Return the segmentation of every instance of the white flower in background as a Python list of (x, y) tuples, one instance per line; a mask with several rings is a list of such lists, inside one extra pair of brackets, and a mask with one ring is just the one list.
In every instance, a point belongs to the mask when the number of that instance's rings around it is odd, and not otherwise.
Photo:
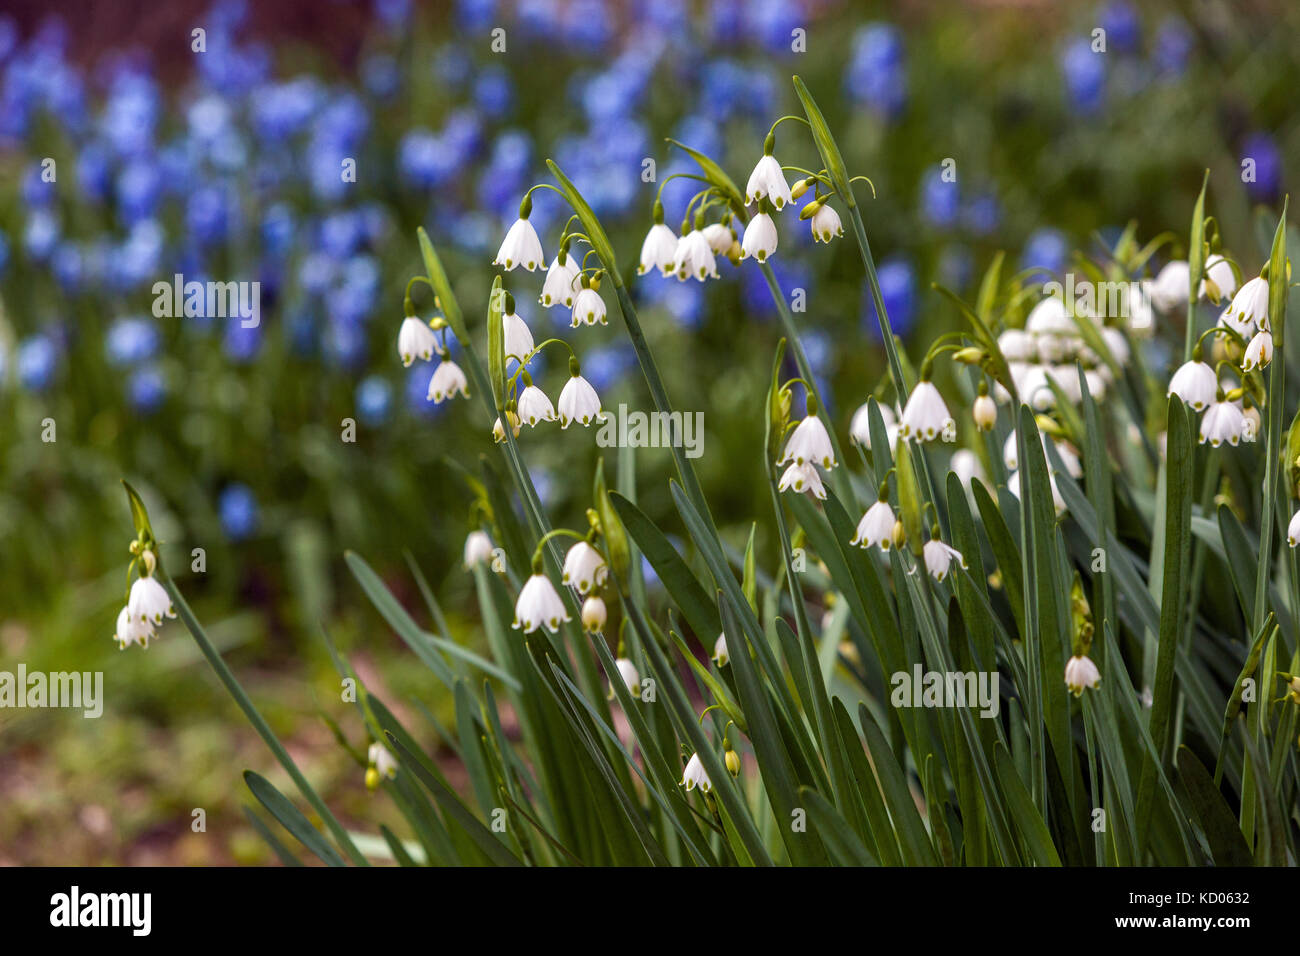
[(948, 575), (952, 563), (955, 559), (962, 568), (967, 568), (966, 563), (961, 553), (943, 542), (935, 536), (923, 546), (923, 559), (927, 572), (937, 581), (942, 582)]
[(984, 473), (978, 457), (972, 450), (962, 448), (953, 453), (949, 465), (950, 470), (958, 476), (960, 483), (969, 488), (971, 481), (976, 478), (984, 480)]
[(715, 642), (712, 658), (715, 663), (718, 667), (727, 666), (729, 663), (729, 652), (725, 633), (720, 633)]
[(606, 324), (606, 307), (599, 293), (588, 285), (584, 284), (574, 300), (570, 327), (575, 328), (584, 323), (589, 326), (599, 323)]
[(602, 598), (594, 594), (586, 598), (581, 609), (581, 620), (585, 632), (592, 634), (601, 634), (607, 619), (607, 608)]
[(1035, 337), (1026, 331), (1019, 329), (1007, 329), (998, 336), (998, 346), (1009, 363), (1035, 361), (1038, 355)]
[(570, 620), (563, 601), (551, 582), (543, 573), (533, 573), (525, 584), (516, 602), (515, 617), (512, 627), (516, 629), (522, 628), (526, 635), (544, 625), (553, 633), (558, 632), (560, 624)]
[(742, 242), (742, 260), (752, 256), (762, 263), (777, 250), (778, 239), (777, 230), (771, 216), (764, 212), (759, 212), (747, 223)]
[(1067, 311), (1064, 303), (1058, 296), (1048, 296), (1040, 301), (1031, 311), (1026, 321), (1026, 331), (1040, 335), (1062, 335), (1073, 336), (1078, 334), (1078, 327)]
[(892, 545), (892, 537), (896, 517), (891, 507), (886, 499), (882, 498), (874, 503), (864, 514), (857, 527), (856, 532), (850, 543), (866, 549), (875, 546), (883, 552), (889, 551)]
[(415, 359), (430, 360), (437, 346), (436, 335), (427, 323), (415, 316), (407, 316), (400, 327), (398, 341), (398, 352), (404, 366), (409, 367)]
[(464, 567), (468, 569), (479, 563), (490, 563), (494, 556), (494, 546), (488, 534), (480, 530), (474, 530), (467, 535), (464, 546), (463, 559)]
[(164, 617), (173, 618), (177, 617), (166, 590), (151, 576), (136, 578), (130, 589), (127, 607), (131, 619), (136, 622), (147, 621), (156, 627), (162, 624)]
[(1077, 336), (1073, 335), (1051, 333), (1035, 334), (1035, 342), (1040, 360), (1046, 363), (1054, 363), (1066, 361), (1080, 350), (1083, 341)]
[(918, 441), (932, 441), (943, 434), (952, 425), (953, 420), (939, 391), (929, 380), (921, 379), (913, 390), (903, 411), (899, 432), (900, 437), (914, 439)]
[(1110, 327), (1101, 328), (1100, 334), (1116, 363), (1121, 367), (1127, 366), (1131, 356), (1128, 340), (1120, 330)]
[[(515, 438), (519, 437), (521, 425), (518, 415), (512, 409), (507, 409), (506, 413), (506, 417), (510, 424), (512, 433)], [(502, 443), (506, 441), (506, 435), (500, 417), (498, 417), (494, 424), (492, 433), (494, 440), (498, 443)]]
[(1189, 295), (1190, 279), (1190, 270), (1188, 262), (1181, 260), (1175, 260), (1166, 264), (1157, 275), (1150, 286), (1150, 297), (1156, 308), (1166, 313), (1186, 304)]
[(654, 268), (658, 268), (663, 276), (670, 276), (673, 271), (678, 238), (671, 228), (661, 222), (656, 222), (651, 228), (642, 244), (638, 274), (645, 274)]
[[(1060, 493), (1054, 472), (1049, 472), (1049, 483), (1056, 516), (1062, 515), (1066, 509), (1066, 504)], [(1016, 498), (1020, 500), (1020, 478), (1019, 471), (1014, 471), (1009, 475), (1007, 485), (1008, 489)]]
[(818, 242), (830, 243), (831, 239), (844, 235), (841, 220), (837, 212), (829, 204), (822, 203), (811, 218), (811, 229), (814, 240)]
[(726, 254), (734, 241), (734, 235), (730, 227), (721, 223), (713, 223), (704, 227), (701, 231), (715, 256)]
[(792, 489), (798, 493), (808, 492), (818, 499), (823, 501), (826, 497), (826, 492), (819, 473), (814, 465), (810, 463), (801, 465), (793, 462), (784, 472), (779, 483), (779, 490), (784, 491)]
[(715, 254), (702, 230), (695, 229), (684, 234), (678, 241), (674, 256), (673, 272), (681, 282), (692, 276), (702, 282), (707, 278), (718, 278)]
[(524, 320), (512, 311), (503, 315), (504, 339), (504, 353), (506, 360), (513, 358), (521, 364), (526, 364), (534, 349), (534, 339)]
[(1264, 368), (1272, 361), (1274, 346), (1273, 338), (1270, 331), (1262, 330), (1255, 334), (1249, 343), (1245, 351), (1242, 364), (1243, 371), (1249, 371), (1256, 368)]
[(1300, 545), (1300, 511), (1297, 511), (1290, 520), (1288, 527), (1288, 535), (1287, 540), (1290, 547), (1294, 548)]
[(748, 180), (746, 190), (746, 205), (751, 205), (763, 198), (767, 198), (778, 212), (791, 202), (791, 192), (780, 164), (771, 153), (766, 153), (756, 165)]
[(1085, 688), (1097, 689), (1101, 679), (1100, 671), (1089, 657), (1076, 655), (1071, 657), (1066, 666), (1064, 679), (1067, 687), (1076, 697), (1081, 696)]
[(1253, 405), (1243, 410), (1243, 423), (1241, 440), (1248, 443), (1256, 442), (1261, 424), (1261, 416), (1259, 410)]
[(398, 766), (398, 762), (394, 755), (380, 743), (376, 742), (370, 745), (368, 752), (368, 762), (380, 775), (390, 778), (395, 777)]
[(566, 554), (562, 570), (562, 583), (575, 588), (584, 595), (605, 583), (608, 573), (608, 567), (600, 552), (586, 541), (579, 541), (572, 546)]
[(1243, 434), (1244, 418), (1242, 410), (1234, 403), (1223, 400), (1218, 400), (1208, 408), (1202, 418), (1199, 436), (1200, 443), (1208, 442), (1214, 447), (1218, 447), (1225, 441), (1232, 446), (1237, 446)]
[[(850, 424), (850, 438), (867, 449), (871, 451), (871, 438), (869, 424), (869, 402), (865, 402), (855, 411)], [(887, 406), (878, 404), (879, 412), (882, 422), (885, 427), (890, 446), (893, 447), (898, 429), (897, 418), (894, 410)]]
[(698, 754), (694, 752), (686, 765), (680, 785), (684, 786), (689, 793), (698, 786), (701, 791), (707, 794), (712, 790), (712, 783), (705, 770)]
[(530, 272), (546, 265), (538, 235), (527, 217), (523, 216), (512, 224), (492, 264), (501, 266), (507, 271), (511, 271), (517, 266), (521, 266)]
[[(1213, 254), (1207, 260), (1205, 266), (1205, 279), (1202, 279), (1198, 295), (1202, 298), (1209, 298), (1216, 303), (1225, 297), (1232, 297), (1236, 291), (1237, 283), (1236, 275), (1229, 261), (1219, 254)], [(1218, 298), (1210, 295), (1211, 290), (1206, 282), (1212, 282), (1218, 293)]]
[(562, 305), (571, 308), (579, 287), (578, 279), (579, 273), (575, 258), (562, 251), (550, 264), (539, 298), (539, 303), (546, 307)]
[[(1076, 404), (1081, 401), (1082, 396), (1077, 369), (1074, 365), (1056, 365), (1044, 369), (1045, 381), (1053, 382), (1071, 404)], [(1051, 398), (1056, 399), (1053, 392)], [(1048, 391), (1052, 392), (1049, 384)]]
[(985, 392), (977, 395), (972, 408), (972, 416), (977, 428), (981, 431), (989, 431), (995, 426), (997, 417), (997, 407), (991, 396)]
[[(633, 697), (640, 697), (640, 676), (638, 670), (630, 659), (624, 658), (619, 658), (614, 662), (620, 677)], [(612, 700), (614, 695), (612, 686), (610, 696)]]
[(1040, 365), (1025, 366), (1023, 373), (1015, 381), (1021, 400), (1036, 410), (1041, 412), (1055, 406), (1055, 394), (1050, 387), (1047, 368)]
[(584, 377), (577, 373), (576, 368), (571, 368), (573, 373), (561, 392), (558, 401), (559, 418), (563, 429), (567, 429), (570, 423), (575, 421), (582, 425), (587, 426), (603, 417), (600, 400), (594, 388)]
[(1201, 411), (1213, 402), (1218, 388), (1217, 380), (1214, 370), (1194, 354), (1194, 358), (1180, 367), (1175, 373), (1170, 382), (1167, 395), (1176, 395), (1185, 403), (1195, 411)]
[[(1244, 283), (1234, 296), (1225, 314), (1234, 320), (1238, 328), (1245, 327), (1252, 332), (1257, 328), (1265, 331), (1269, 328), (1268, 322), (1269, 289), (1268, 280), (1258, 276)], [(1251, 333), (1242, 333), (1244, 338)]]
[(815, 463), (828, 470), (835, 467), (837, 463), (829, 434), (819, 417), (814, 413), (806, 416), (795, 429), (787, 441), (782, 455), (776, 464), (781, 465), (792, 461), (799, 465)]
[(518, 399), (518, 413), (520, 420), (532, 427), (543, 421), (556, 421), (556, 412), (548, 396), (525, 375), (526, 386)]
[(453, 398), (458, 392), (463, 397), (469, 397), (467, 380), (464, 373), (456, 363), (444, 358), (439, 364), (431, 377), (426, 398), (438, 405), (445, 400)]
[(113, 639), (119, 643), (119, 649), (125, 649), (133, 644), (138, 644), (142, 647), (147, 648), (149, 640), (157, 636), (152, 622), (142, 619), (133, 619), (130, 613), (129, 607), (123, 607), (118, 614)]

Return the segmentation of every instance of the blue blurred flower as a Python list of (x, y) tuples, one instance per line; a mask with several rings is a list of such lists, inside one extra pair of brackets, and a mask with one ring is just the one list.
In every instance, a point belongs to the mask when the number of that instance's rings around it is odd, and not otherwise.
[(499, 118), (508, 112), (513, 101), (513, 88), (509, 75), (503, 68), (494, 66), (484, 70), (475, 81), (473, 96), (475, 104), (482, 113), (489, 117)]
[(1193, 49), (1194, 39), (1191, 31), (1184, 20), (1176, 16), (1170, 16), (1163, 20), (1157, 30), (1154, 53), (1154, 60), (1159, 70), (1167, 75), (1180, 76), (1184, 71)]
[(977, 236), (987, 236), (993, 233), (999, 226), (1001, 219), (1000, 205), (995, 195), (989, 192), (974, 195), (967, 204), (963, 212), (963, 222), (967, 229)]
[(364, 60), (361, 67), (362, 81), (366, 90), (373, 96), (380, 99), (388, 99), (395, 95), (400, 88), (401, 78), (400, 70), (396, 59), (390, 55), (381, 53), (372, 55)]
[(218, 186), (205, 186), (191, 194), (186, 206), (186, 223), (192, 238), (202, 245), (211, 245), (224, 241), (233, 231), (230, 219), (233, 210), (225, 189)]
[(152, 414), (161, 407), (167, 392), (165, 378), (156, 367), (146, 366), (132, 372), (128, 380), (127, 389), (128, 402), (133, 410), (142, 414)]
[(75, 293), (82, 287), (85, 276), (83, 257), (78, 246), (70, 242), (64, 241), (57, 246), (51, 258), (50, 269), (56, 280), (65, 293)]
[(1113, 0), (1100, 11), (1100, 26), (1105, 30), (1108, 47), (1121, 52), (1131, 52), (1137, 49), (1140, 41), (1141, 24), (1138, 12), (1134, 6), (1125, 0)]
[[(877, 271), (881, 295), (892, 333), (905, 337), (911, 332), (915, 317), (916, 275), (909, 261), (901, 256), (895, 255), (882, 260)], [(878, 342), (880, 337), (876, 306), (868, 285), (863, 283), (863, 320), (870, 335)]]
[(924, 218), (932, 225), (943, 227), (954, 225), (959, 215), (961, 197), (959, 186), (955, 179), (946, 180), (943, 167), (932, 167), (924, 172), (921, 182), (921, 191), (920, 204)]
[(265, 85), (257, 89), (251, 94), (249, 102), (253, 125), (259, 137), (268, 145), (283, 141), (305, 128), (322, 102), (323, 95), (317, 80), (309, 76), (300, 76), (287, 81)]
[(1068, 240), (1061, 231), (1053, 228), (1043, 228), (1034, 232), (1026, 241), (1021, 260), (1022, 268), (1043, 268), (1055, 275), (1061, 273), (1069, 255)]
[(223, 348), (225, 353), (234, 363), (241, 364), (249, 362), (257, 356), (263, 337), (264, 321), (254, 326), (246, 326), (238, 315), (221, 320), (225, 322), (225, 333), (223, 337)]
[(602, 393), (620, 381), (629, 370), (635, 366), (637, 360), (630, 343), (597, 346), (588, 350), (580, 357), (582, 374), (598, 392)]
[(279, 259), (285, 256), (290, 249), (294, 238), (296, 226), (292, 208), (286, 203), (281, 202), (273, 205), (264, 214), (261, 225), (261, 235), (264, 249), (270, 258)]
[(362, 380), (357, 387), (356, 400), (358, 415), (362, 423), (368, 426), (375, 427), (382, 425), (387, 421), (391, 410), (392, 388), (389, 382), (379, 375), (371, 375)]
[(58, 351), (52, 339), (44, 335), (37, 335), (26, 339), (19, 345), (16, 362), (16, 371), (18, 380), (25, 389), (38, 392), (44, 390), (51, 384), (57, 365)]
[(1245, 182), (1246, 189), (1252, 200), (1259, 202), (1267, 202), (1276, 198), (1281, 193), (1283, 169), (1283, 157), (1275, 141), (1268, 133), (1256, 132), (1248, 136), (1242, 146), (1242, 160), (1249, 159), (1254, 160), (1254, 180)]
[(456, 0), (456, 16), (459, 27), (468, 32), (475, 32), (484, 31), (495, 25), (494, 21), (497, 15), (497, 7), (496, 0)]
[(61, 236), (61, 227), (55, 215), (44, 209), (37, 209), (29, 216), (24, 234), (24, 248), (29, 258), (36, 263), (45, 262), (51, 255)]
[(886, 119), (896, 119), (901, 113), (907, 100), (907, 81), (904, 46), (901, 32), (891, 24), (873, 23), (860, 28), (854, 38), (850, 62), (845, 75), (845, 89), (859, 104), (868, 106)]
[(161, 344), (161, 336), (157, 325), (151, 320), (141, 317), (130, 317), (116, 320), (109, 328), (105, 337), (105, 351), (110, 363), (116, 366), (124, 366), (135, 365), (156, 355)]
[(259, 506), (252, 490), (244, 483), (234, 482), (223, 489), (219, 496), (218, 511), (223, 530), (228, 538), (237, 542), (251, 537), (257, 530), (259, 523)]
[(142, 157), (127, 163), (118, 174), (115, 185), (116, 200), (120, 216), (129, 225), (154, 215), (162, 192), (163, 178), (157, 165), (150, 159)]
[(939, 281), (946, 287), (953, 290), (962, 290), (971, 280), (974, 269), (974, 261), (970, 250), (964, 245), (947, 245), (941, 252), (938, 264)]
[(1074, 109), (1085, 114), (1095, 113), (1103, 106), (1105, 95), (1105, 54), (1093, 52), (1089, 39), (1079, 39), (1068, 45), (1062, 56), (1061, 65), (1069, 100)]

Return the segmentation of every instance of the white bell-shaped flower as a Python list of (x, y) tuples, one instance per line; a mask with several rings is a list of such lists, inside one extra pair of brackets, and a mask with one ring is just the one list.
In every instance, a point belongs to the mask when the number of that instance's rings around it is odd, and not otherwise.
[(512, 628), (522, 629), (525, 634), (530, 633), (545, 625), (552, 633), (558, 632), (561, 623), (571, 620), (563, 601), (550, 580), (541, 572), (534, 572), (524, 586), (516, 602), (515, 617)]
[(647, 233), (642, 245), (638, 273), (644, 275), (652, 269), (658, 269), (663, 276), (672, 275), (678, 242), (678, 238), (671, 228), (661, 222), (656, 222)]
[(431, 378), (427, 392), (427, 399), (439, 405), (442, 401), (453, 398), (458, 392), (462, 397), (469, 397), (467, 378), (464, 373), (456, 363), (447, 359), (443, 359), (436, 368)]
[(952, 426), (953, 420), (939, 391), (931, 382), (923, 378), (913, 390), (903, 411), (899, 433), (901, 437), (921, 441), (932, 441), (941, 436)]
[(1085, 688), (1097, 689), (1101, 679), (1100, 671), (1088, 656), (1071, 656), (1065, 667), (1065, 682), (1068, 689), (1075, 697), (1081, 696)]
[(566, 429), (574, 421), (586, 427), (603, 417), (600, 400), (594, 388), (584, 377), (579, 374), (575, 364), (571, 366), (572, 374), (562, 390), (558, 400), (559, 419), (562, 429)]
[(742, 260), (752, 257), (763, 263), (776, 251), (778, 240), (776, 226), (771, 216), (764, 212), (758, 212), (747, 224), (742, 242)]
[(748, 180), (746, 190), (746, 204), (751, 205), (763, 198), (767, 199), (778, 212), (791, 202), (791, 191), (780, 164), (771, 153), (766, 153), (756, 165)]
[(546, 266), (539, 238), (529, 219), (525, 216), (516, 220), (509, 230), (501, 245), (493, 264), (510, 271), (519, 266), (531, 272), (537, 268)]
[(417, 359), (430, 360), (437, 347), (436, 335), (426, 322), (414, 316), (407, 316), (400, 327), (398, 341), (398, 352), (404, 366), (408, 367)]
[(608, 575), (608, 566), (599, 551), (586, 541), (579, 541), (572, 546), (566, 554), (562, 570), (562, 583), (575, 588), (581, 594), (586, 594), (604, 584)]
[(1201, 360), (1198, 354), (1194, 353), (1192, 359), (1179, 368), (1171, 379), (1166, 396), (1175, 395), (1195, 411), (1201, 411), (1213, 403), (1218, 387), (1217, 378), (1213, 368)]

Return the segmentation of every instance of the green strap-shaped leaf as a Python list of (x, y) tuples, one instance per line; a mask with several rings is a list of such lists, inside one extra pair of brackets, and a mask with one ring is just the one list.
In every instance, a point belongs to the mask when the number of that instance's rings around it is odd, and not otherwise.
[(323, 862), (330, 866), (341, 867), (346, 865), (344, 860), (325, 838), (296, 807), (265, 778), (251, 770), (246, 770), (243, 777), (251, 792), (282, 826)]

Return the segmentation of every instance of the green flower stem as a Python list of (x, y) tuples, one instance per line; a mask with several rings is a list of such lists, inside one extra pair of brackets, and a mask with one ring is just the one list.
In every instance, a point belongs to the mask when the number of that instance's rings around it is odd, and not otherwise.
[[(801, 376), (807, 388), (816, 399), (819, 415), (828, 431), (837, 463), (843, 466), (847, 464), (834, 424), (829, 417), (828, 408), (816, 384), (816, 380), (801, 344), (794, 318), (773, 270), (768, 262), (762, 262), (760, 267), (766, 280), (780, 319), (786, 339), (790, 344)], [(845, 503), (856, 503), (857, 499), (853, 491), (847, 467), (832, 470), (831, 479), (835, 484), (837, 494)]]
[(357, 866), (371, 865), (357, 848), (346, 830), (335, 817), (302, 773), (257, 709), (208, 637), (174, 582), (160, 570), (158, 574), (182, 621), (190, 632), (199, 648), (229, 693), (308, 802), (328, 827), (341, 847)]
[(1283, 428), (1283, 408), (1285, 392), (1285, 362), (1280, 356), (1270, 364), (1265, 472), (1262, 500), (1262, 515), (1260, 531), (1260, 549), (1257, 569), (1252, 622), (1255, 632), (1260, 629), (1267, 614), (1267, 593), (1270, 575), (1275, 504), (1277, 499), (1278, 465), (1281, 453), (1280, 447)]

